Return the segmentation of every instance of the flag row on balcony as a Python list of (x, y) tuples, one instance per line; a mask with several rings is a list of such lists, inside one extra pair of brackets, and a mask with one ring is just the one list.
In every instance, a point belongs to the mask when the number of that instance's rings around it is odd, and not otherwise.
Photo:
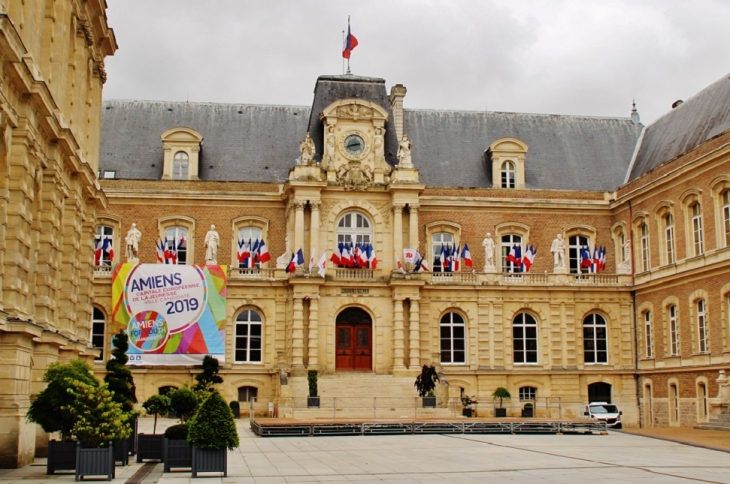
[(333, 263), (341, 267), (354, 268), (361, 268), (376, 269), (378, 261), (374, 247), (369, 243), (350, 243), (338, 243), (337, 247), (330, 258)]
[(171, 264), (178, 264), (178, 254), (180, 250), (185, 248), (186, 241), (183, 235), (177, 241), (175, 237), (171, 242), (166, 236), (164, 240), (158, 237), (158, 241), (155, 244), (158, 263)]
[(580, 268), (588, 268), (590, 273), (598, 273), (606, 269), (606, 248), (601, 246), (595, 245), (592, 256), (591, 254), (589, 246), (585, 246), (581, 247), (580, 256)]
[(316, 248), (312, 248), (309, 264), (309, 269), (310, 275), (316, 266), (319, 276), (324, 278), (326, 271), (326, 251), (322, 253), (319, 259), (315, 261)]
[(293, 253), (291, 258), (285, 269), (287, 273), (294, 273), (297, 267), (304, 265), (304, 257), (303, 252), (301, 246), (297, 252)]
[(268, 261), (272, 258), (269, 253), (264, 239), (257, 239), (255, 241), (242, 239), (239, 239), (237, 245), (237, 259), (241, 267), (246, 268), (254, 268), (256, 263), (263, 263)]
[(104, 253), (108, 254), (109, 260), (114, 260), (114, 252), (111, 239), (107, 237), (103, 237), (105, 238), (100, 238), (96, 241), (94, 253), (95, 255), (95, 265), (100, 265)]
[(525, 247), (524, 256), (522, 253), (522, 246), (519, 244), (514, 244), (510, 249), (510, 251), (504, 261), (513, 263), (517, 267), (516, 272), (529, 272), (536, 256), (537, 250), (532, 244)]
[(441, 246), (439, 257), (441, 272), (455, 272), (460, 270), (462, 258), (464, 261), (464, 265), (468, 267), (473, 267), (473, 263), (468, 245), (465, 242), (463, 248), (459, 245), (453, 246), (449, 244)]
[[(417, 272), (421, 271), (425, 272), (429, 272), (428, 264), (424, 258), (417, 250), (409, 248), (405, 248), (403, 251), (404, 262), (411, 264), (411, 272)], [(396, 253), (396, 263), (398, 270), (402, 273), (406, 273), (405, 269), (398, 258)]]

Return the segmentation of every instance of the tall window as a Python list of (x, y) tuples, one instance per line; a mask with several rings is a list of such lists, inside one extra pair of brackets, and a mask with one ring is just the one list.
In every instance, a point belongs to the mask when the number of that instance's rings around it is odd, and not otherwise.
[[(250, 243), (249, 250), (253, 251), (253, 246), (257, 240), (262, 240), (262, 230), (257, 227), (243, 227), (238, 230), (238, 239), (236, 242), (243, 240), (246, 244)], [(253, 267), (258, 268), (260, 267), (260, 262), (256, 259)], [(246, 267), (243, 262), (237, 261), (239, 267)]]
[(436, 233), (432, 235), (432, 266), (434, 272), (445, 270), (441, 262), (440, 256), (442, 247), (446, 248), (448, 246), (454, 247), (454, 238), (453, 234), (442, 232), (440, 233)]
[(584, 247), (589, 247), (589, 239), (584, 236), (575, 235), (568, 238), (569, 242), (568, 246), (569, 252), (569, 265), (571, 273), (586, 273), (590, 271), (590, 268), (586, 267), (581, 267), (581, 249)]
[[(94, 244), (95, 252), (95, 265), (100, 266), (111, 266), (112, 263), (111, 254), (113, 238), (113, 227), (105, 225), (100, 225), (96, 227), (96, 232)], [(106, 250), (101, 250), (104, 245), (105, 239), (108, 240)], [(97, 253), (98, 249), (101, 251)]]
[(262, 318), (255, 310), (244, 310), (236, 317), (235, 336), (235, 361), (243, 363), (260, 363), (262, 360)]
[(670, 422), (679, 422), (679, 397), (677, 384), (673, 383), (670, 386)]
[(258, 388), (250, 386), (238, 387), (238, 402), (249, 402), (256, 399), (258, 394)]
[(173, 160), (173, 180), (188, 180), (188, 175), (189, 157), (187, 153), (183, 151), (179, 151), (175, 153)]
[(513, 322), (513, 342), (514, 364), (536, 364), (538, 360), (537, 323), (533, 316), (527, 313), (519, 313), (515, 318)]
[(695, 256), (703, 254), (703, 236), (702, 227), (701, 206), (699, 202), (696, 202), (690, 207), (692, 219), (691, 218), (692, 226), (692, 237)]
[(518, 246), (521, 253), (521, 235), (509, 234), (501, 236), (501, 260), (502, 272), (509, 273), (514, 273), (521, 272), (521, 264), (517, 264), (513, 261), (508, 261), (507, 259), (513, 247)]
[(623, 262), (627, 260), (628, 255), (627, 253), (626, 240), (626, 236), (623, 230), (619, 233), (619, 243), (620, 245), (619, 250), (620, 258), (619, 262)]
[(90, 339), (93, 347), (101, 350), (99, 355), (95, 359), (96, 361), (103, 360), (104, 355), (105, 337), (105, 320), (104, 313), (94, 306), (92, 316), (92, 322)]
[(645, 426), (654, 426), (653, 403), (653, 392), (651, 384), (646, 384), (644, 388), (644, 396), (645, 418)]
[(642, 263), (642, 271), (648, 271), (650, 268), (649, 236), (649, 232), (648, 225), (644, 221), (640, 226), (639, 230), (640, 230), (641, 257)]
[(188, 229), (180, 226), (173, 226), (165, 229), (165, 236), (167, 243), (167, 248), (170, 252), (175, 254), (175, 258), (174, 262), (177, 264), (187, 264)]
[(708, 343), (705, 307), (705, 302), (702, 298), (696, 302), (697, 317), (698, 335), (698, 349), (700, 353), (706, 353), (708, 350)]
[(709, 412), (708, 407), (707, 388), (704, 382), (700, 382), (697, 387), (697, 391), (698, 407), (700, 420), (707, 420)]
[(501, 174), (501, 188), (515, 188), (515, 179), (516, 175), (515, 164), (511, 161), (507, 161), (502, 165)]
[(670, 355), (675, 356), (679, 355), (678, 327), (677, 312), (677, 307), (674, 305), (670, 305), (668, 309), (669, 317), (669, 326), (670, 348)]
[(465, 363), (465, 325), (463, 317), (457, 313), (450, 312), (441, 317), (440, 326), (441, 364), (460, 364)]
[(667, 214), (664, 218), (665, 252), (666, 250), (667, 262), (669, 264), (673, 264), (675, 261), (674, 232), (674, 226), (673, 217), (671, 214)]
[(723, 202), (722, 211), (723, 227), (725, 246), (730, 246), (730, 190), (725, 190), (722, 194), (722, 204)]
[(537, 388), (529, 386), (519, 387), (519, 401), (535, 401), (537, 393)]
[(652, 324), (651, 311), (644, 311), (645, 345), (645, 350), (646, 358), (653, 358), (653, 343)]
[(587, 364), (601, 364), (608, 363), (607, 338), (607, 328), (605, 319), (600, 314), (590, 314), (584, 319), (583, 326), (584, 352), (584, 362)]

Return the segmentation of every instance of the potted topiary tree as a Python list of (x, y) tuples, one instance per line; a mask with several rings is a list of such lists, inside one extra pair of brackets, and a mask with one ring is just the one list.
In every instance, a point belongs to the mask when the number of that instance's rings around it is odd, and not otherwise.
[(130, 425), (132, 429), (132, 433), (127, 441), (115, 443), (115, 460), (126, 464), (128, 454), (136, 455), (137, 419), (139, 413), (135, 411), (134, 405), (137, 403), (136, 388), (131, 370), (126, 365), (129, 359), (126, 353), (129, 348), (128, 337), (122, 329), (112, 337), (112, 357), (106, 364), (107, 373), (103, 379), (113, 393), (113, 400), (122, 405), (123, 411), (130, 414)]
[(440, 381), (436, 368), (432, 365), (426, 365), (424, 364), (420, 373), (416, 378), (414, 385), (417, 389), (419, 396), (422, 397), (422, 403), (424, 408), (431, 407), (436, 407), (436, 399), (434, 390), (436, 386), (436, 382)]
[(318, 395), (318, 371), (315, 369), (309, 369), (307, 377), (308, 381), (308, 390), (309, 394), (307, 400), (307, 407), (313, 407), (320, 408), (320, 399)]
[[(198, 398), (195, 393), (186, 385), (169, 393), (172, 410), (180, 417), (180, 424), (169, 427), (165, 432), (163, 458), (165, 465), (165, 472), (169, 472), (173, 468), (192, 468), (192, 449), (187, 440), (188, 430), (189, 428), (187, 422), (195, 413), (198, 407)], [(206, 389), (204, 393), (208, 393)]]
[(137, 463), (147, 459), (152, 460), (162, 460), (164, 451), (164, 434), (156, 434), (156, 427), (158, 415), (163, 415), (170, 411), (170, 398), (164, 395), (154, 394), (147, 399), (142, 405), (148, 415), (154, 415), (153, 434), (148, 434), (140, 433), (137, 438)]
[(506, 410), (503, 406), (503, 400), (507, 400), (511, 398), (510, 392), (504, 387), (498, 387), (492, 395), (496, 402), (497, 398), (499, 401), (499, 405), (495, 409), (495, 417), (506, 417)]
[(477, 401), (472, 397), (465, 395), (461, 396), (462, 407), (463, 405), (462, 414), (465, 417), (472, 417), (474, 409), (473, 406), (477, 404)]
[(92, 375), (90, 366), (81, 360), (74, 360), (67, 364), (55, 363), (50, 364), (44, 375), (43, 380), (47, 385), (45, 389), (37, 395), (31, 404), (26, 416), (27, 421), (39, 424), (46, 433), (60, 432), (61, 441), (51, 440), (48, 447), (47, 474), (50, 475), (59, 470), (74, 470), (76, 466), (76, 442), (72, 441), (72, 431), (75, 421), (75, 417), (69, 410), (63, 410), (74, 403), (75, 397), (68, 392), (74, 381), (82, 382), (94, 386), (98, 386), (98, 380)]
[(188, 441), (193, 447), (192, 477), (197, 477), (199, 472), (223, 472), (223, 477), (227, 477), (227, 450), (232, 450), (240, 444), (232, 412), (218, 391), (214, 390), (202, 405), (191, 421), (188, 436)]
[(194, 390), (212, 390), (212, 385), (223, 383), (223, 378), (218, 375), (219, 371), (219, 363), (218, 359), (210, 355), (206, 355), (203, 360), (201, 373), (197, 374), (195, 378), (198, 383), (195, 385)]

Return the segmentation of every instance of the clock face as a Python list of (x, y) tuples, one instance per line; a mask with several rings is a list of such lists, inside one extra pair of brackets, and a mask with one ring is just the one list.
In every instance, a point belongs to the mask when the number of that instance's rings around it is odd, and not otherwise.
[(364, 151), (365, 147), (365, 143), (364, 139), (360, 136), (356, 134), (351, 134), (345, 138), (344, 147), (347, 153), (354, 156), (360, 155)]

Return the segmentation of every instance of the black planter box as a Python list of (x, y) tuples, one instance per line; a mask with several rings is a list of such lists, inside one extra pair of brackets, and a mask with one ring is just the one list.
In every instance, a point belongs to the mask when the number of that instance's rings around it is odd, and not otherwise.
[(495, 417), (506, 417), (507, 415), (507, 409), (505, 408), (495, 408)]
[(471, 408), (463, 408), (462, 413), (463, 416), (466, 417), (472, 417), (472, 413), (473, 413)]
[(186, 440), (173, 440), (165, 438), (163, 459), (164, 463), (164, 472), (171, 472), (171, 468), (181, 468), (192, 469), (192, 448)]
[(192, 478), (198, 477), (197, 473), (204, 472), (219, 472), (223, 473), (223, 477), (227, 477), (227, 449), (214, 450), (208, 449), (200, 449), (193, 447), (192, 456)]
[(319, 408), (320, 406), (320, 397), (307, 397), (307, 406), (308, 408), (312, 408), (314, 407)]
[(137, 449), (136, 460), (139, 464), (145, 460), (151, 460), (162, 461), (164, 453), (164, 434), (146, 434), (142, 433), (137, 436)]
[(104, 448), (84, 448), (77, 442), (76, 467), (75, 481), (83, 480), (87, 476), (106, 476), (107, 480), (111, 481), (115, 476), (114, 447)]
[(129, 461), (128, 439), (122, 439), (124, 440), (114, 442), (113, 445), (114, 453), (113, 451), (114, 458), (114, 462), (120, 462), (124, 466), (128, 465)]
[(435, 408), (436, 406), (436, 398), (435, 396), (431, 397), (427, 396), (428, 397), (422, 397), (423, 403), (423, 408)]
[(76, 469), (76, 448), (77, 446), (75, 441), (68, 442), (52, 440), (48, 442), (47, 475), (52, 475), (55, 471), (64, 470), (70, 471)]
[(128, 437), (127, 442), (127, 449), (130, 455), (134, 456), (137, 452), (137, 445), (138, 425), (138, 421), (139, 420), (135, 419), (129, 422), (132, 429), (132, 434)]

